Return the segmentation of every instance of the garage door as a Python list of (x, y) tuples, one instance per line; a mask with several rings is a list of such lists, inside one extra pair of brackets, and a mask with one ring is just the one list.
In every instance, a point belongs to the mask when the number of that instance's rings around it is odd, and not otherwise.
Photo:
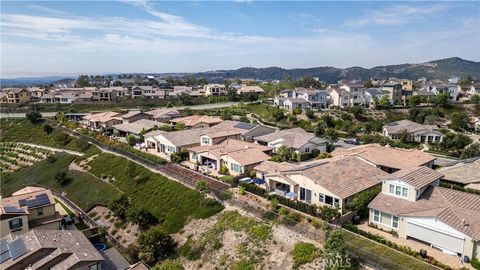
[(463, 254), (464, 239), (445, 233), (426, 228), (424, 226), (407, 222), (406, 231), (407, 236), (429, 243), (437, 247), (449, 250), (458, 253)]

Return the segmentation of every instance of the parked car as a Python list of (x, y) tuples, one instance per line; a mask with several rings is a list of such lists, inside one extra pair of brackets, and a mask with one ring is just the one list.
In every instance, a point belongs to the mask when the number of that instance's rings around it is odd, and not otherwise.
[(349, 139), (344, 139), (344, 143), (349, 144), (358, 145), (359, 143), (358, 139), (354, 138), (347, 138)]

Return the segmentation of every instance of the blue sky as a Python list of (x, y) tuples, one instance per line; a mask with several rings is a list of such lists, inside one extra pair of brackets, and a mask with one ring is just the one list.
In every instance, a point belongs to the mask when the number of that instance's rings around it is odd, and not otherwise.
[(280, 2), (252, 1), (192, 2), (126, 1), (1, 1), (1, 77), (35, 76), (77, 74), (96, 74), (130, 72), (188, 72), (221, 69), (232, 69), (248, 66), (261, 67), (278, 66), (287, 68), (325, 66), (343, 67), (356, 66), (368, 67), (409, 62), (415, 63), (455, 56), (480, 62), (480, 2), (364, 2)]

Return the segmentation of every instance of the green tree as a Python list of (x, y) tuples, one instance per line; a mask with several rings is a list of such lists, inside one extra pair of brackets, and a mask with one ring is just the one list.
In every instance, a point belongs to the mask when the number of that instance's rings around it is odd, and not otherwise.
[(90, 80), (88, 76), (89, 75), (80, 75), (76, 82), (76, 86), (79, 87), (86, 87), (90, 86)]
[(64, 171), (59, 171), (55, 176), (55, 180), (58, 184), (62, 186), (62, 187), (68, 185), (73, 179), (67, 176), (67, 173)]
[(283, 145), (279, 147), (276, 152), (276, 155), (280, 157), (281, 161), (287, 161), (293, 158), (292, 153), (292, 151), (287, 147)]
[(154, 266), (151, 270), (183, 270), (185, 269), (179, 260), (175, 260), (168, 259)]
[(475, 143), (468, 145), (463, 151), (460, 158), (465, 159), (480, 156), (480, 143)]
[(138, 142), (138, 138), (134, 135), (133, 134), (129, 134), (128, 136), (127, 134), (126, 140), (128, 144), (132, 146), (136, 144)]
[(173, 163), (177, 163), (177, 164), (182, 162), (182, 157), (177, 153), (173, 153), (171, 154), (170, 155), (170, 161)]
[(325, 114), (321, 116), (321, 120), (325, 123), (328, 128), (333, 128), (335, 125), (333, 117), (329, 114)]
[(124, 192), (121, 196), (112, 200), (109, 205), (109, 209), (113, 212), (115, 216), (122, 220), (125, 220), (126, 216), (131, 205), (130, 199)]
[(68, 121), (63, 112), (58, 112), (55, 116), (56, 121), (59, 123), (64, 123)]
[(141, 230), (145, 230), (150, 226), (152, 226), (158, 223), (158, 219), (148, 210), (144, 208), (130, 208), (127, 213), (127, 220), (133, 223), (133, 224), (137, 224)]
[(226, 165), (222, 165), (220, 168), (219, 173), (223, 175), (229, 175), (229, 171), (227, 166)]
[(315, 136), (320, 137), (322, 137), (324, 134), (327, 128), (327, 127), (326, 123), (322, 120), (319, 120), (315, 126), (314, 128), (314, 132)]
[(175, 130), (182, 130), (186, 128), (186, 127), (185, 123), (181, 122), (178, 122), (175, 126)]
[(308, 263), (313, 262), (314, 259), (320, 256), (320, 252), (319, 250), (314, 244), (310, 243), (303, 242), (300, 242), (296, 243), (291, 253), (294, 262), (293, 264), (293, 268), (296, 269), (300, 266), (305, 264)]
[(115, 80), (113, 84), (113, 86), (118, 87), (122, 86), (122, 82), (118, 80)]
[(47, 125), (46, 123), (42, 125), (42, 127), (43, 131), (47, 134), (49, 134), (53, 131), (53, 127), (48, 124)]
[(33, 124), (39, 123), (39, 122), (43, 121), (42, 116), (39, 112), (35, 111), (30, 111), (26, 113), (26, 117), (29, 122)]
[(421, 97), (417, 95), (415, 95), (411, 96), (408, 100), (408, 104), (413, 107), (414, 107), (418, 106), (421, 102)]
[(158, 261), (164, 259), (173, 254), (175, 247), (175, 243), (170, 235), (166, 234), (160, 227), (153, 227), (138, 237), (139, 249), (139, 259), (144, 260), (147, 264), (154, 265)]
[(364, 216), (368, 216), (368, 205), (381, 191), (381, 186), (377, 186), (363, 191), (355, 195), (352, 201), (352, 205), (355, 209), (359, 210), (361, 215)]
[(449, 102), (449, 94), (447, 93), (439, 93), (435, 98), (435, 104), (438, 106), (445, 107)]
[(386, 109), (390, 107), (390, 101), (388, 97), (384, 95), (385, 96), (383, 96), (379, 99), (377, 104), (375, 105), (379, 108), (381, 108)]
[(470, 97), (470, 102), (474, 104), (480, 104), (480, 95), (476, 94), (474, 95), (472, 95), (471, 99)]
[(363, 108), (359, 106), (352, 106), (349, 110), (349, 112), (353, 114), (356, 119), (359, 119), (363, 114)]
[(469, 128), (469, 119), (467, 114), (462, 112), (456, 112), (451, 114), (451, 122), (449, 126), (452, 129), (456, 131), (461, 131), (468, 130)]
[(373, 88), (374, 86), (371, 79), (369, 79), (364, 83), (364, 87), (367, 88)]
[(339, 137), (339, 136), (338, 132), (334, 129), (333, 128), (330, 128), (326, 129), (324, 137), (332, 144), (338, 141)]
[(207, 182), (208, 181), (202, 180), (198, 180), (196, 184), (196, 190), (205, 195), (209, 193), (210, 193), (210, 188)]
[(300, 115), (302, 113), (302, 109), (299, 107), (295, 107), (297, 108), (293, 109), (292, 114), (295, 115)]
[(314, 111), (310, 109), (306, 109), (305, 111), (305, 115), (309, 118), (307, 119), (315, 119), (315, 115)]
[(324, 246), (323, 258), (326, 263), (324, 265), (324, 269), (331, 270), (350, 269), (351, 264), (346, 252), (345, 242), (342, 235), (341, 231), (337, 230), (336, 231), (330, 232)]

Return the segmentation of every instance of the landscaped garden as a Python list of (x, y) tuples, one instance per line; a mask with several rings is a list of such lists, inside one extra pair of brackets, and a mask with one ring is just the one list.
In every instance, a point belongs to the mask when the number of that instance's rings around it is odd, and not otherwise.
[(52, 151), (45, 149), (27, 145), (18, 143), (12, 143), (0, 143), (0, 172), (9, 172), (18, 170), (24, 167), (27, 167), (52, 155), (53, 153)]

